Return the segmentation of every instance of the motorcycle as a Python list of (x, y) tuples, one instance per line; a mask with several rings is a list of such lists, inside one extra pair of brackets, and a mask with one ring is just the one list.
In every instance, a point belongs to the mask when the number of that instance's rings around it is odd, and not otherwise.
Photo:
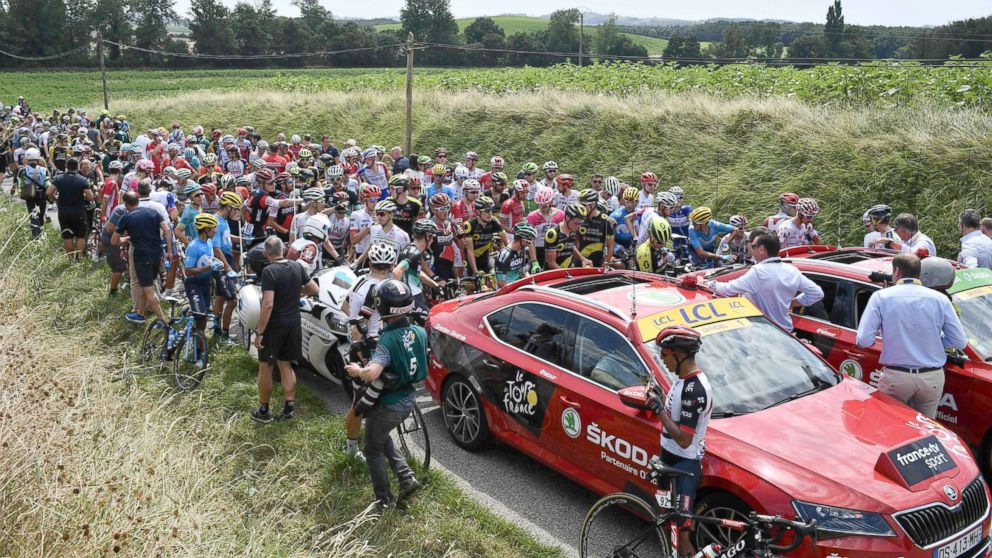
[(342, 308), (350, 289), (358, 278), (349, 266), (343, 265), (318, 271), (313, 277), (319, 288), (318, 296), (301, 298), (301, 312), (303, 364), (326, 379), (343, 385), (346, 392), (350, 391), (351, 385), (344, 370), (350, 348), (349, 320)]

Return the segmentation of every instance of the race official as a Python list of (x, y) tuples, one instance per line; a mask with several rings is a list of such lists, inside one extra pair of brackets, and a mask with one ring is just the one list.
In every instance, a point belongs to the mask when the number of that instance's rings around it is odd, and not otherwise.
[(750, 268), (743, 276), (727, 282), (705, 281), (703, 285), (720, 296), (743, 295), (760, 309), (765, 316), (787, 331), (794, 330), (790, 310), (796, 306), (810, 306), (821, 300), (824, 296), (822, 289), (815, 283), (806, 277), (794, 266), (781, 260), (777, 255), (781, 247), (778, 235), (761, 226), (750, 233), (751, 255), (758, 263)]
[(920, 231), (917, 218), (909, 213), (900, 213), (892, 223), (897, 239), (886, 238), (878, 239), (879, 243), (890, 249), (914, 254), (920, 257), (937, 256), (937, 250), (932, 239)]
[(981, 231), (981, 216), (976, 210), (968, 209), (960, 214), (958, 223), (961, 236), (961, 249), (957, 261), (969, 268), (983, 268), (992, 269), (992, 240)]
[(883, 345), (880, 360), (885, 369), (878, 385), (879, 390), (906, 403), (924, 415), (934, 419), (943, 390), (944, 382), (945, 349), (963, 349), (968, 341), (950, 300), (944, 295), (924, 286), (919, 279), (921, 270), (921, 260), (915, 254), (899, 254), (893, 260), (893, 286), (874, 292), (869, 300), (857, 332), (857, 346), (870, 347), (875, 343), (876, 335), (881, 333)]

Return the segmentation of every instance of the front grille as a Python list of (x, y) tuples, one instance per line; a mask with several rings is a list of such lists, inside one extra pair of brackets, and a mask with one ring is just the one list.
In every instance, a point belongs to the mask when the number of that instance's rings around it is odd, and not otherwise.
[(925, 548), (961, 533), (984, 517), (989, 506), (982, 477), (979, 477), (963, 490), (960, 503), (951, 509), (940, 503), (915, 510), (895, 514), (895, 518), (917, 546)]

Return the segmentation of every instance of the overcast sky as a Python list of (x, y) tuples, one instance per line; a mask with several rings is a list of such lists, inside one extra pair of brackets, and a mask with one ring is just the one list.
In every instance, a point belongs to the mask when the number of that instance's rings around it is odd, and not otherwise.
[[(565, 0), (451, 0), (452, 11), (456, 18), (513, 13), (541, 16), (558, 9), (578, 7), (601, 13), (614, 13), (625, 16), (670, 18), (696, 20), (718, 17), (789, 20), (823, 22), (830, 0), (584, 0), (572, 2)], [(949, 0), (941, 2), (930, 0), (843, 0), (845, 22), (858, 24), (905, 25), (939, 25), (955, 20), (992, 15), (992, 2), (988, 0)], [(398, 17), (405, 0), (364, 0), (357, 2), (320, 1), (337, 16), (368, 18), (383, 17)], [(289, 0), (272, 0), (278, 12), (284, 15), (299, 15)], [(184, 16), (188, 15), (189, 0), (177, 0), (177, 10)], [(236, 0), (223, 0), (232, 7)]]

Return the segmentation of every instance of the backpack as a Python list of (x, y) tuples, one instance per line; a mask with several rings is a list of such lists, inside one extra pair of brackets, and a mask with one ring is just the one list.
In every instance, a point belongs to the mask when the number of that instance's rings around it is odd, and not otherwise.
[(20, 174), (20, 192), (19, 197), (25, 201), (35, 200), (44, 189), (44, 184), (46, 180), (45, 170), (39, 166), (36, 169), (36, 176), (32, 177), (28, 173), (31, 167), (24, 168)]

